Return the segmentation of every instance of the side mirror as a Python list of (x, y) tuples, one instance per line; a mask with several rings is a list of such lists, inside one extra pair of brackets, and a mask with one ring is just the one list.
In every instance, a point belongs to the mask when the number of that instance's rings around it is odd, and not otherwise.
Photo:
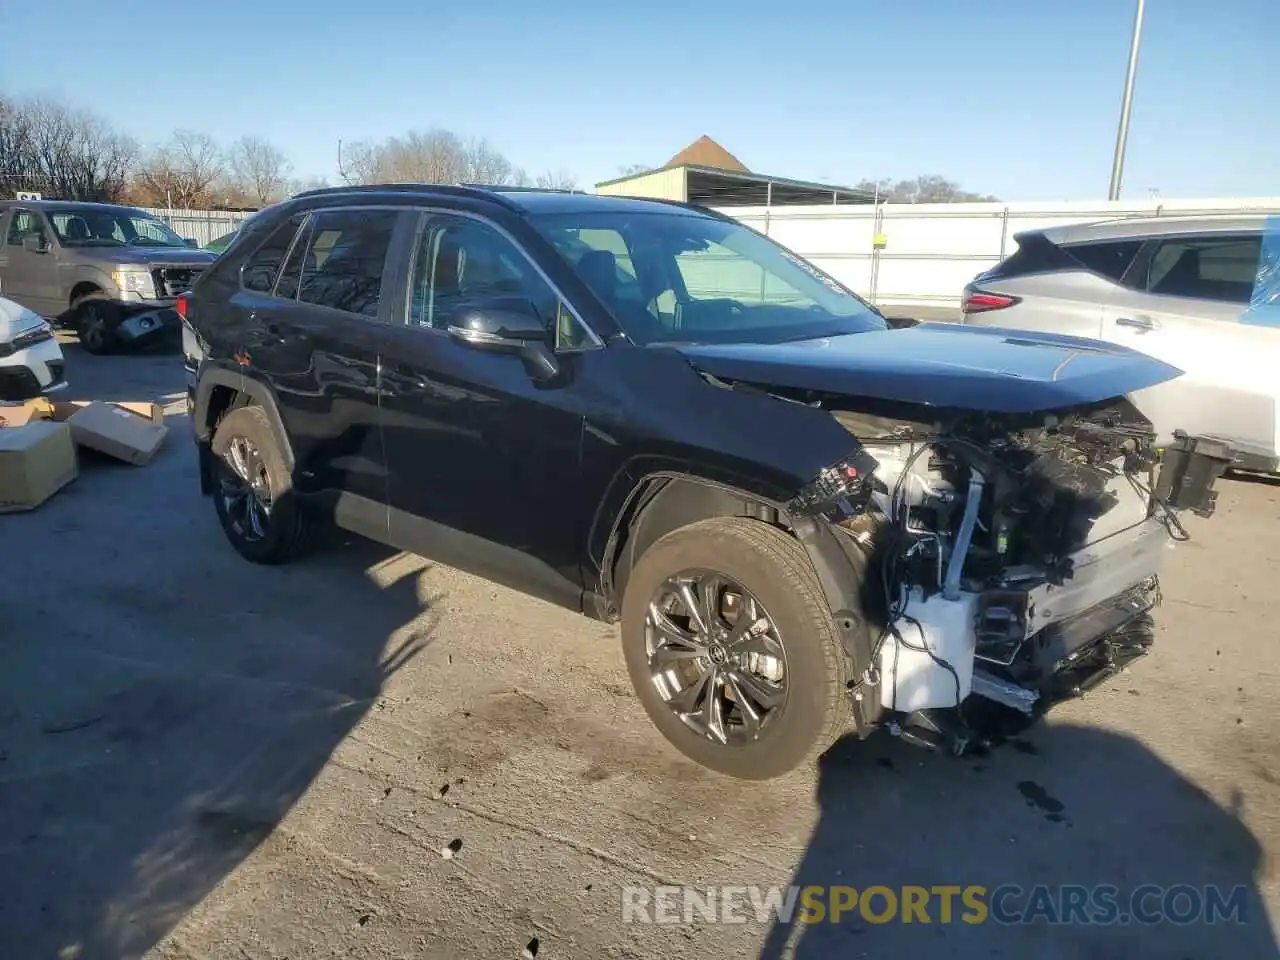
[(193, 238), (185, 237), (183, 241), (187, 247), (195, 249), (199, 249), (199, 244), (197, 240)]
[(47, 240), (43, 237), (38, 235), (28, 234), (22, 238), (22, 246), (26, 251), (36, 253), (45, 253), (48, 248)]
[(448, 327), (448, 335), (457, 342), (474, 349), (519, 355), (532, 378), (541, 381), (553, 379), (560, 371), (559, 363), (548, 345), (550, 333), (530, 301), (522, 298), (495, 298), (464, 306), (457, 310)]

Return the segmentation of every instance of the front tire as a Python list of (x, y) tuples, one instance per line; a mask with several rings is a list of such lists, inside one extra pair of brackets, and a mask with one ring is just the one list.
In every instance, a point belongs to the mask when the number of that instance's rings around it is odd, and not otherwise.
[(805, 551), (792, 536), (763, 522), (742, 518), (715, 518), (688, 525), (664, 536), (640, 557), (627, 583), (622, 612), (623, 655), (639, 699), (658, 730), (685, 756), (718, 773), (754, 781), (774, 778), (814, 759), (848, 728), (851, 710), (846, 685), (852, 668), (835, 629), (831, 612)]
[(85, 351), (93, 355), (103, 355), (111, 352), (116, 345), (114, 330), (111, 326), (109, 313), (112, 305), (103, 293), (97, 292), (84, 295), (76, 299), (70, 311), (80, 344)]
[(211, 445), (214, 462), (214, 499), (219, 521), (231, 545), (245, 558), (260, 564), (278, 564), (286, 562), (301, 554), (309, 545), (314, 523), (293, 495), (291, 477), (266, 414), (261, 406), (246, 406), (231, 411), (217, 425)]

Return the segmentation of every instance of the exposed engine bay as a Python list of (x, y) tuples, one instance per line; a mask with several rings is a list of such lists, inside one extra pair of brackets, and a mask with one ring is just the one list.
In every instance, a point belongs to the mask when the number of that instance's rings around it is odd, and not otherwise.
[[(878, 633), (869, 667), (853, 685), (856, 697), (874, 693), (891, 729), (930, 745), (960, 751), (973, 734), (965, 715), (971, 693), (1032, 716), (1064, 696), (1078, 695), (1146, 652), (1154, 637), (1150, 611), (1160, 602), (1158, 572), (1171, 540), (1189, 539), (1156, 478), (1161, 459), (1150, 422), (1125, 398), (1049, 414), (999, 415), (962, 411), (947, 416), (925, 407), (854, 407), (848, 400), (788, 397), (827, 409), (862, 445), (854, 457), (827, 470), (792, 502), (793, 512), (823, 516), (870, 558), (863, 610)], [(1205, 514), (1212, 512), (1212, 484), (1227, 462), (1187, 440), (1164, 452), (1166, 472), (1174, 459), (1182, 476), (1194, 476), (1197, 489), (1181, 488), (1179, 504)]]

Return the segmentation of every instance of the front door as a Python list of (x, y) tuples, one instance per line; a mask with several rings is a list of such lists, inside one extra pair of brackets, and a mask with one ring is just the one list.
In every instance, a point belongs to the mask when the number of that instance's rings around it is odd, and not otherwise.
[(1134, 393), (1134, 401), (1155, 426), (1164, 442), (1178, 429), (1190, 435), (1228, 439), (1244, 452), (1266, 457), (1276, 456), (1276, 373), (1280, 355), (1280, 331), (1238, 322), (1248, 307), (1259, 261), (1260, 239), (1259, 233), (1224, 236), (1174, 236), (1155, 241), (1136, 267), (1141, 271), (1132, 289), (1125, 288), (1103, 311), (1102, 338), (1149, 354), (1184, 371), (1183, 377)]
[(50, 317), (60, 313), (68, 307), (59, 293), (57, 255), (43, 217), (37, 210), (17, 207), (11, 209), (7, 224), (3, 225), (4, 244), (0, 252), (0, 295), (15, 301), (43, 316)]
[[(382, 424), (387, 457), (391, 537), (396, 545), (576, 609), (581, 601), (581, 568), (587, 508), (579, 495), (583, 402), (574, 375), (584, 357), (578, 350), (589, 341), (579, 323), (525, 253), (501, 230), (484, 220), (459, 214), (424, 213), (408, 268), (407, 303), (382, 360)], [(446, 330), (463, 304), (479, 304), (495, 297), (527, 298), (547, 324), (549, 345), (559, 336), (562, 376), (548, 386), (536, 382), (516, 355), (490, 353), (455, 341)]]

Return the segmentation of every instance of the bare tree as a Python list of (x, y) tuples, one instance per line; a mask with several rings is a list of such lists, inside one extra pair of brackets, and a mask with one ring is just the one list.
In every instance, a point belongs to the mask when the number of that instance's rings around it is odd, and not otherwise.
[(629, 164), (618, 167), (618, 172), (620, 177), (631, 177), (639, 174), (648, 172), (654, 168), (645, 164)]
[(382, 183), (399, 182), (454, 183), (463, 182), (509, 184), (517, 182), (520, 173), (503, 154), (482, 138), (465, 142), (450, 130), (432, 129), (425, 131), (412, 131), (376, 144), (356, 143), (349, 148), (340, 174), (347, 183)]
[(291, 165), (285, 154), (263, 139), (252, 136), (244, 136), (233, 144), (226, 155), (232, 184), (242, 193), (258, 204), (263, 206), (280, 199), (284, 196)]
[(128, 138), (111, 129), (105, 121), (93, 114), (72, 109), (58, 102), (44, 99), (20, 101), (0, 100), (0, 196), (29, 190), (64, 199), (116, 201), (123, 195), (136, 154), (136, 145)]
[(965, 191), (958, 184), (939, 175), (921, 175), (914, 178), (895, 181), (884, 179), (876, 181), (864, 180), (856, 185), (857, 189), (876, 194), (884, 201), (910, 203), (939, 203), (997, 201), (997, 197)]
[(226, 170), (218, 144), (208, 135), (189, 130), (177, 130), (169, 141), (154, 151), (139, 171), (139, 185), (155, 204), (183, 208), (195, 207), (208, 203), (212, 195), (211, 187), (225, 176)]
[(541, 174), (535, 179), (535, 185), (541, 189), (560, 190), (577, 190), (577, 177), (562, 168), (553, 171), (548, 171)]

